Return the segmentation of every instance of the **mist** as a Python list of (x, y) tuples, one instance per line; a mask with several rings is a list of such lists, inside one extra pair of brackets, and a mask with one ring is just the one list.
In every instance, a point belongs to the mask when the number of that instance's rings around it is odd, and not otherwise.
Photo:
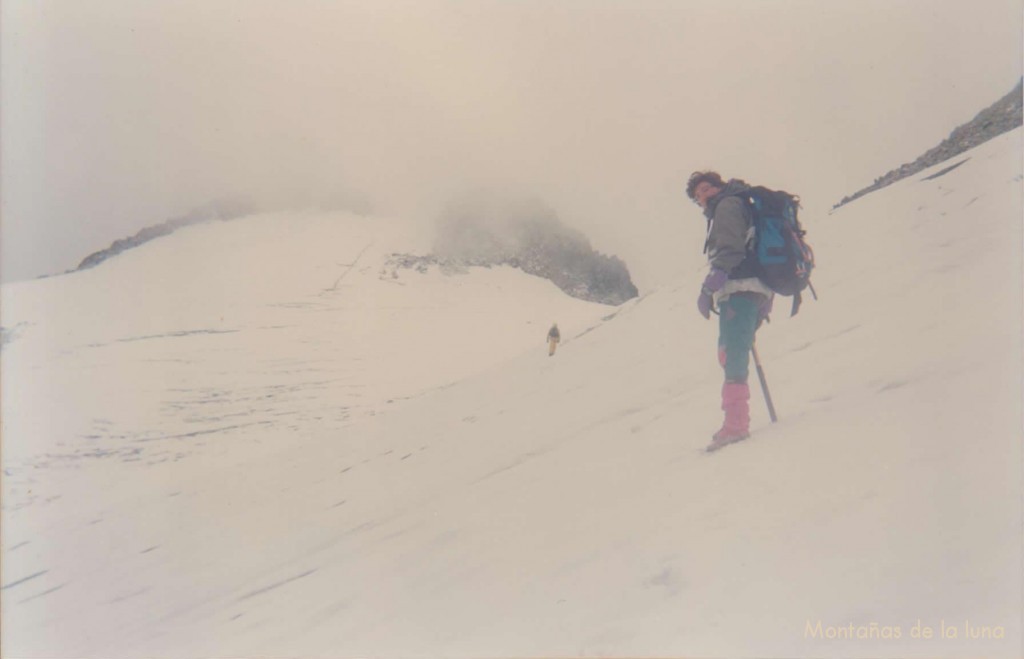
[(103, 0), (94, 2), (5, 2), (2, 6), (0, 161), (2, 281), (64, 271), (115, 239), (220, 199), (242, 200), (259, 208), (345, 208), (382, 218), (398, 216), (432, 222), (466, 194), (537, 200), (568, 225), (584, 232), (598, 250), (624, 258), (641, 290), (655, 286), (699, 266), (704, 223), (683, 192), (688, 174), (699, 167), (800, 194), (806, 223), (825, 221), (831, 204), (902, 162), (911, 160), (1011, 89), (1021, 75), (1021, 5), (1017, 0), (945, 1), (813, 0), (480, 2), (162, 1)]

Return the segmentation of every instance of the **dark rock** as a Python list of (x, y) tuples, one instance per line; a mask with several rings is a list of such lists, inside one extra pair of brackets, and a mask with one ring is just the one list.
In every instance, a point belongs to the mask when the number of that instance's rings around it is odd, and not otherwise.
[(1011, 92), (995, 103), (981, 112), (969, 122), (954, 129), (947, 139), (921, 156), (912, 163), (906, 163), (876, 179), (873, 184), (846, 197), (832, 207), (834, 209), (874, 191), (878, 190), (956, 156), (1008, 131), (1018, 128), (1024, 123), (1024, 79), (1021, 80)]
[(551, 210), (537, 203), (496, 210), (486, 204), (461, 205), (448, 211), (439, 223), (433, 254), (427, 256), (393, 255), (388, 264), (392, 276), (399, 269), (416, 269), (422, 272), (425, 265), (437, 265), (445, 275), (464, 272), (467, 268), (507, 265), (549, 280), (570, 296), (589, 301), (615, 305), (621, 304), (638, 295), (638, 290), (631, 280), (626, 264), (616, 257), (602, 254), (594, 250), (583, 234), (562, 224)]
[(251, 213), (252, 209), (248, 204), (237, 202), (217, 202), (194, 210), (186, 215), (169, 219), (159, 224), (147, 227), (130, 237), (116, 240), (107, 248), (91, 254), (81, 261), (76, 270), (84, 270), (95, 266), (116, 255), (155, 239), (170, 234), (181, 227), (217, 220), (229, 220)]

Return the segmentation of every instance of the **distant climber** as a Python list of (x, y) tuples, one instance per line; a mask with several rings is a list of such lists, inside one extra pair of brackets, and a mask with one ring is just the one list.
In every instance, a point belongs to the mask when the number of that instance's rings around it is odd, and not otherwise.
[(556, 322), (554, 323), (550, 329), (547, 336), (549, 347), (549, 357), (555, 353), (557, 346), (560, 341), (560, 332)]

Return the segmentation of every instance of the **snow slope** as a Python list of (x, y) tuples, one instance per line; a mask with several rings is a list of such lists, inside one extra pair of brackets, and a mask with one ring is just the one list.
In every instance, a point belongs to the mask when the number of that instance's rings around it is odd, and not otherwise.
[[(257, 218), (175, 234), (88, 272), (3, 288), (3, 649), (5, 656), (188, 657), (213, 656), (1019, 656), (1021, 652), (1021, 317), (1021, 130), (970, 151), (967, 164), (929, 181), (942, 165), (807, 223), (820, 265), (813, 280), (821, 298), (789, 320), (783, 299), (758, 342), (781, 421), (769, 424), (754, 384), (754, 438), (710, 456), (701, 451), (720, 420), (714, 329), (693, 308), (701, 273), (614, 309), (570, 300), (546, 282), (505, 269), (457, 275), (379, 272), (386, 254), (407, 237), (400, 226), (355, 218)], [(542, 335), (556, 319), (566, 340), (553, 359), (547, 357)]]

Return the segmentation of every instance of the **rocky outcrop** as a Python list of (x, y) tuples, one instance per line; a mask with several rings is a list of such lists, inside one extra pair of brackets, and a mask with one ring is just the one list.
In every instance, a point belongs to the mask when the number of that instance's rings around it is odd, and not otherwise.
[(144, 228), (132, 236), (114, 241), (109, 247), (91, 254), (81, 261), (75, 270), (84, 270), (95, 266), (114, 256), (159, 237), (167, 235), (183, 227), (211, 221), (237, 218), (252, 212), (248, 204), (240, 202), (216, 202), (195, 210), (186, 215), (173, 218), (156, 225)]
[(538, 203), (497, 211), (492, 207), (464, 206), (447, 214), (439, 223), (433, 254), (427, 256), (393, 255), (381, 273), (383, 277), (396, 277), (399, 269), (415, 269), (422, 272), (435, 265), (445, 274), (465, 272), (467, 268), (507, 265), (549, 280), (570, 296), (589, 301), (617, 305), (637, 296), (638, 290), (631, 280), (626, 264), (618, 258), (596, 252), (583, 234), (562, 224), (552, 212)]
[(593, 250), (589, 242), (581, 233), (539, 220), (523, 222), (518, 248), (505, 262), (530, 274), (548, 279), (569, 295), (584, 300), (615, 305), (621, 304), (638, 295), (638, 290), (631, 280), (626, 264), (615, 256), (602, 254)]
[[(997, 136), (1021, 126), (1024, 121), (1024, 112), (1022, 112), (1022, 94), (1024, 94), (1024, 79), (1011, 92), (995, 103), (981, 112), (969, 122), (956, 128), (947, 139), (912, 162), (904, 164), (876, 179), (871, 185), (844, 198), (832, 208), (837, 208), (869, 193), (885, 187), (895, 182), (950, 159)], [(950, 171), (962, 162), (945, 170)]]

